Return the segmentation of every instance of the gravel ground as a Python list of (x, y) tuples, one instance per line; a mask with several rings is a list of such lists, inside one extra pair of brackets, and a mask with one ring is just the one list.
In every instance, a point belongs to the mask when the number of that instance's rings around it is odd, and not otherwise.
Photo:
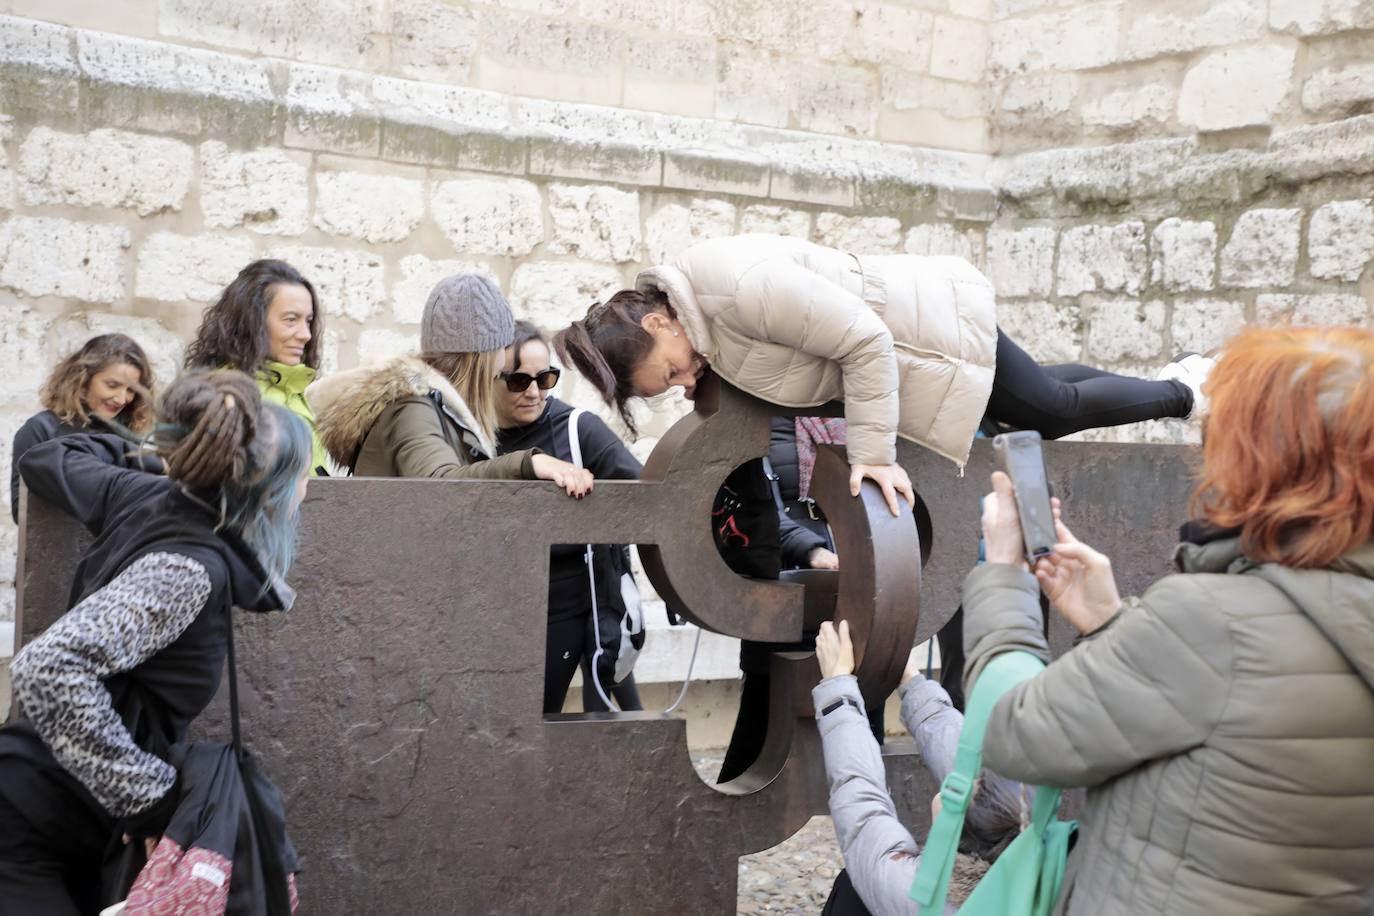
[[(737, 915), (756, 916), (760, 914), (818, 914), (822, 909), (842, 864), (830, 816), (816, 816), (803, 829), (780, 845), (756, 854), (740, 857), (739, 866)], [(704, 780), (713, 782), (723, 759), (723, 751), (706, 751), (693, 756), (693, 764)]]

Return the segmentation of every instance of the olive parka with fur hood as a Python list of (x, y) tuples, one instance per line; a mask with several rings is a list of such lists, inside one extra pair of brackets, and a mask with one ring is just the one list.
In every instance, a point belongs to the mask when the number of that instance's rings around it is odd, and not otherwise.
[(531, 449), (496, 457), (495, 445), (481, 432), (468, 405), (442, 374), (417, 358), (402, 357), (377, 365), (331, 375), (310, 386), (309, 397), (317, 412), (319, 437), (334, 461), (357, 476), (431, 478), (535, 479)]

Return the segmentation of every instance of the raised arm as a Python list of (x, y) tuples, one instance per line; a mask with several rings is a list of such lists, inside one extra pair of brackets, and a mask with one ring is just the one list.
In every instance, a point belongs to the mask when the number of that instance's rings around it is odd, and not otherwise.
[(873, 916), (911, 916), (916, 906), (907, 898), (919, 863), (919, 849), (913, 836), (901, 822), (886, 787), (887, 779), (880, 749), (871, 732), (855, 676), (844, 674), (825, 678), (813, 690), (813, 700), (821, 738), (829, 791), (829, 806), (844, 863), (857, 893)]
[(92, 533), (98, 535), (110, 514), (130, 502), (145, 499), (165, 491), (170, 484), (167, 478), (161, 475), (162, 463), (157, 457), (137, 455), (133, 444), (117, 436), (105, 434), (72, 434), (51, 439), (32, 446), (19, 459), (19, 468), (24, 482), (32, 492), (76, 518)]
[[(1112, 620), (1035, 678), (1010, 691), (996, 706), (988, 725), (984, 746), (984, 765), (1010, 778), (1029, 783), (1062, 787), (1095, 786), (1146, 761), (1183, 752), (1204, 742), (1219, 719), (1229, 693), (1232, 645), (1223, 617), (1198, 611), (1219, 601), (1194, 576), (1171, 576), (1152, 587), (1141, 600), (1129, 600)], [(988, 661), (1000, 652), (1016, 649), (1032, 651), (1048, 661), (1038, 602), (1039, 587), (1031, 573), (1010, 564), (991, 563), (973, 569), (964, 583), (965, 642), (968, 661), (967, 684), (971, 685)]]
[(175, 784), (177, 772), (167, 762), (138, 748), (115, 708), (104, 681), (115, 674), (133, 669), (176, 640), (203, 610), (212, 591), (211, 577), (200, 563), (180, 554), (158, 553), (143, 556), (103, 588), (83, 600), (16, 655), (11, 664), (12, 688), (23, 712), (60, 765), (72, 775), (116, 818), (143, 814), (163, 800)]

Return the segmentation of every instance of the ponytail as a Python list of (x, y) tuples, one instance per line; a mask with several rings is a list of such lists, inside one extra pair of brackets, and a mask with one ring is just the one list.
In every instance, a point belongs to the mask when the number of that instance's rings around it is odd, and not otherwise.
[(271, 578), (284, 577), (294, 557), (296, 520), (295, 499), (299, 479), (307, 472), (312, 452), (310, 436), (304, 422), (284, 408), (264, 403), (256, 383), (240, 371), (224, 370), (186, 372), (170, 385), (160, 403), (161, 420), (153, 435), (154, 447), (167, 464), (168, 476), (192, 492), (218, 491), (221, 527), (241, 538), (255, 550)]
[(167, 391), (161, 403), (162, 422), (154, 433), (154, 445), (167, 464), (168, 476), (192, 490), (217, 488), (226, 484), (247, 485), (263, 468), (262, 444), (257, 435), (262, 406), (261, 395), (255, 383), (242, 373), (230, 370), (189, 373), (179, 377)]
[(595, 387), (607, 404), (614, 405), (632, 436), (638, 432), (628, 407), (628, 401), (634, 394), (630, 376), (654, 346), (653, 337), (642, 326), (643, 318), (654, 312), (676, 317), (665, 294), (658, 290), (620, 290), (604, 303), (598, 302), (590, 306), (584, 318), (555, 335), (553, 345), (564, 364), (570, 363)]

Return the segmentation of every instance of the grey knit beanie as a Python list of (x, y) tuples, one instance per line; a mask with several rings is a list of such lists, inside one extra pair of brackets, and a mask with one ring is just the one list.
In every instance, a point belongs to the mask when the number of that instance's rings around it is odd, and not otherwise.
[(425, 305), (421, 325), (421, 347), (424, 352), (439, 353), (484, 352), (500, 349), (510, 345), (514, 337), (514, 321), (508, 302), (496, 285), (486, 277), (474, 274), (463, 274), (445, 278), (434, 287)]

